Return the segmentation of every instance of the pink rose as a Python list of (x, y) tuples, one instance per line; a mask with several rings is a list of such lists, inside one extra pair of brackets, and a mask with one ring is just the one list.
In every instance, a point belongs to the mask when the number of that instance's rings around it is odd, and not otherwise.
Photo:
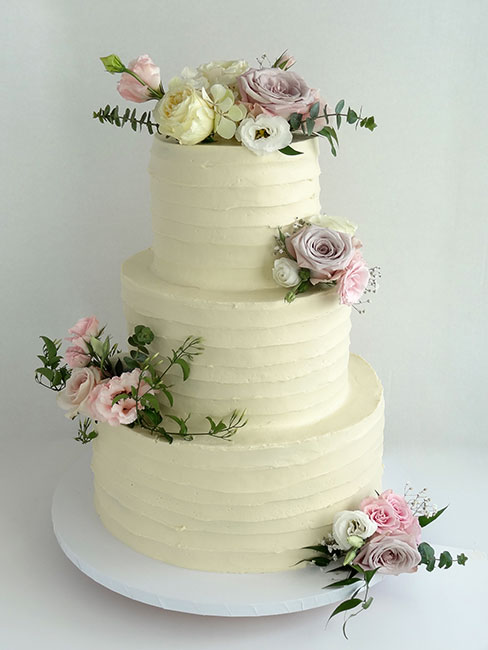
[(413, 522), (416, 519), (404, 497), (396, 494), (390, 488), (381, 494), (380, 497), (388, 502), (394, 510), (403, 530), (409, 527)]
[(301, 229), (286, 239), (286, 244), (288, 251), (296, 260), (300, 267), (311, 270), (311, 284), (326, 281), (334, 281), (340, 277), (339, 272), (343, 271), (349, 264), (355, 252), (354, 242), (351, 235), (312, 224)]
[(341, 303), (347, 305), (351, 305), (358, 302), (363, 294), (368, 284), (370, 275), (369, 270), (360, 253), (356, 253), (339, 279), (338, 286), (338, 290)]
[(84, 347), (78, 339), (88, 342), (92, 336), (97, 336), (100, 330), (99, 322), (95, 316), (81, 318), (73, 327), (67, 331), (72, 335), (66, 338), (66, 340), (70, 341), (81, 347)]
[[(131, 372), (126, 372), (118, 377), (114, 377), (99, 384), (93, 389), (86, 404), (91, 416), (96, 420), (107, 423), (114, 426), (120, 424), (129, 424), (135, 421), (137, 417), (136, 401), (132, 397), (121, 400), (114, 404), (113, 401), (116, 396), (122, 393), (126, 393), (131, 394), (131, 387), (137, 388), (139, 384), (141, 371), (136, 369)], [(139, 397), (148, 392), (152, 392), (149, 385), (142, 379), (139, 389)]]
[(65, 360), (69, 367), (74, 368), (81, 368), (88, 365), (90, 359), (90, 355), (86, 353), (86, 349), (85, 349), (79, 345), (74, 345), (67, 348), (64, 356)]
[(149, 88), (157, 90), (160, 84), (160, 71), (159, 67), (155, 65), (151, 58), (145, 54), (130, 62), (127, 67), (137, 75), (147, 86), (141, 84), (138, 80), (128, 73), (123, 73), (117, 85), (117, 89), (121, 96), (130, 101), (140, 103), (155, 98), (151, 93)]
[(421, 559), (415, 540), (410, 536), (405, 533), (399, 533), (397, 534), (375, 535), (361, 548), (354, 561), (358, 565), (365, 570), (378, 569), (378, 572), (383, 574), (398, 575), (402, 573), (411, 573), (416, 572)]
[(369, 518), (377, 524), (377, 533), (386, 533), (398, 531), (400, 527), (400, 522), (395, 511), (389, 502), (379, 496), (379, 498), (367, 497), (361, 501), (360, 508)]
[(68, 411), (68, 416), (73, 417), (78, 413), (84, 411), (86, 402), (90, 394), (94, 388), (101, 380), (101, 374), (99, 369), (95, 367), (78, 367), (73, 370), (64, 390), (59, 393), (57, 398), (58, 404), (61, 408)]
[(291, 71), (278, 68), (269, 68), (255, 69), (251, 68), (238, 77), (237, 82), (242, 102), (246, 104), (251, 114), (255, 116), (260, 113), (280, 116), (286, 119), (293, 113), (298, 113), (307, 116), (312, 105), (320, 100), (319, 92), (308, 87), (304, 80), (297, 74)]

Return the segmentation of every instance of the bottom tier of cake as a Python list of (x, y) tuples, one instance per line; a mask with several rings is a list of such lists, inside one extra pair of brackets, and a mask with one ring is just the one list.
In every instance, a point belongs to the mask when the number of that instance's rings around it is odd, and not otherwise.
[(94, 440), (92, 466), (94, 475), (95, 507), (104, 525), (115, 537), (141, 553), (174, 565), (207, 571), (252, 573), (289, 570), (305, 556), (302, 547), (316, 544), (330, 531), (334, 513), (340, 510), (357, 508), (360, 500), (381, 488), (383, 435), (383, 401), (381, 384), (371, 367), (359, 357), (351, 356), (349, 371), (349, 395), (342, 407), (324, 420), (301, 429), (283, 430), (283, 436), (258, 442), (243, 429), (230, 441), (202, 438), (191, 442), (175, 441), (171, 446), (138, 430), (120, 426), (99, 425), (99, 436)]

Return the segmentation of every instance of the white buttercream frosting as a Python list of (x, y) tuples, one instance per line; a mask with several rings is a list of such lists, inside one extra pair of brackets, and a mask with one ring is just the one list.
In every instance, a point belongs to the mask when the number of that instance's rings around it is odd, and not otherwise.
[(197, 437), (193, 442), (177, 441), (171, 446), (135, 429), (102, 425), (94, 445), (95, 505), (104, 525), (117, 537), (143, 554), (180, 566), (211, 571), (252, 572), (287, 570), (304, 557), (301, 547), (317, 543), (330, 530), (335, 511), (356, 508), (361, 498), (380, 488), (382, 463), (383, 402), (381, 385), (371, 368), (358, 357), (349, 357), (350, 308), (340, 305), (335, 289), (305, 293), (289, 305), (282, 300), (286, 291), (272, 280), (274, 232), (277, 226), (320, 213), (316, 140), (298, 141), (302, 156), (287, 157), (279, 152), (261, 158), (233, 143), (182, 147), (155, 137), (150, 164), (154, 241), (152, 249), (136, 254), (122, 265), (122, 296), (129, 329), (140, 323), (150, 326), (156, 337), (151, 347), (165, 357), (188, 336), (203, 336), (205, 352), (193, 360), (190, 378), (183, 383), (179, 367), (168, 375), (175, 401), (174, 414), (191, 415), (190, 431), (207, 431), (206, 415), (225, 417), (235, 409), (246, 409), (249, 422), (231, 441)]

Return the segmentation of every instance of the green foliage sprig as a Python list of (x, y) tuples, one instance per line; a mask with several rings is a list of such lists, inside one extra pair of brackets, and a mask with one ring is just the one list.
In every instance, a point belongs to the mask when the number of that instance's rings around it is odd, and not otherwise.
[[(325, 137), (328, 141), (333, 155), (337, 156), (337, 147), (339, 143), (337, 132), (338, 131), (344, 118), (347, 124), (354, 125), (356, 129), (360, 127), (373, 131), (377, 126), (373, 116), (364, 117), (362, 114), (362, 109), (358, 112), (349, 107), (346, 112), (342, 112), (346, 102), (342, 99), (336, 105), (334, 112), (328, 112), (328, 107), (326, 104), (320, 116), (320, 102), (314, 103), (310, 109), (308, 118), (299, 113), (292, 113), (288, 119), (291, 131), (295, 132), (300, 131), (308, 137), (315, 135)], [(300, 155), (302, 152), (295, 150), (293, 147), (289, 146), (279, 150), (283, 153), (289, 155)], [(325, 120), (326, 125), (316, 130), (316, 119)], [(335, 121), (336, 129), (331, 124), (331, 120)]]
[[(136, 409), (136, 419), (126, 426), (131, 428), (138, 427), (147, 431), (156, 438), (172, 443), (176, 437), (188, 441), (192, 440), (197, 436), (208, 436), (227, 440), (246, 424), (245, 413), (235, 410), (226, 418), (217, 419), (207, 416), (208, 430), (195, 432), (189, 430), (188, 423), (191, 416), (180, 417), (163, 408), (157, 395), (164, 396), (171, 409), (174, 405), (174, 398), (171, 390), (172, 384), (167, 383), (166, 376), (172, 368), (179, 367), (184, 381), (189, 378), (191, 369), (190, 364), (194, 357), (203, 352), (202, 339), (198, 337), (188, 337), (177, 349), (173, 349), (170, 356), (163, 357), (157, 353), (151, 353), (148, 347), (154, 340), (154, 334), (150, 328), (143, 325), (137, 325), (128, 339), (130, 349), (129, 353), (121, 358), (119, 347), (107, 336), (102, 340), (103, 329), (95, 336), (85, 343), (89, 359), (87, 366), (98, 368), (102, 379), (109, 379), (137, 369), (140, 370), (137, 386), (131, 386), (130, 392), (122, 392), (113, 397), (112, 406), (123, 400), (134, 400)], [(59, 353), (61, 341), (42, 336), (43, 344), (42, 354), (38, 356), (44, 365), (35, 370), (35, 380), (46, 388), (59, 392), (65, 389), (72, 372), (66, 364), (62, 365), (63, 358)], [(96, 422), (85, 414), (77, 413), (73, 418), (78, 417), (78, 433), (75, 439), (84, 445), (97, 437)]]
[(155, 131), (159, 133), (159, 128), (157, 123), (151, 121), (151, 111), (146, 111), (138, 118), (136, 114), (136, 109), (131, 110), (127, 107), (123, 115), (119, 115), (119, 106), (113, 108), (109, 105), (104, 106), (106, 107), (93, 112), (93, 118), (99, 120), (102, 124), (107, 123), (123, 128), (128, 122), (134, 131), (146, 129), (152, 135)]

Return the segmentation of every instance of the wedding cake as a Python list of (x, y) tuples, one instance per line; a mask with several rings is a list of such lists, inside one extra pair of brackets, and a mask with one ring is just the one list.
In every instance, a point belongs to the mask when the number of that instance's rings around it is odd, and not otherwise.
[(275, 229), (296, 219), (304, 221), (320, 213), (318, 138), (296, 138), (292, 145), (301, 155), (287, 156), (278, 151), (259, 157), (233, 140), (187, 147), (155, 134), (150, 157), (152, 220), (154, 236), (152, 248), (127, 259), (122, 268), (122, 297), (129, 330), (141, 323), (150, 327), (156, 337), (150, 349), (166, 356), (188, 335), (203, 336), (205, 351), (194, 360), (191, 377), (182, 383), (178, 367), (171, 370), (176, 413), (191, 414), (194, 429), (203, 425), (207, 412), (223, 417), (235, 410), (246, 410), (248, 424), (232, 439), (175, 440), (171, 446), (140, 430), (100, 422), (92, 450), (96, 509), (105, 527), (116, 537), (143, 554), (186, 568), (223, 572), (262, 572), (288, 570), (303, 558), (302, 547), (318, 544), (331, 529), (334, 513), (354, 506), (381, 486), (383, 418), (382, 388), (376, 374), (364, 360), (349, 353), (350, 307), (340, 303), (335, 287), (312, 291), (287, 304), (272, 274)]

